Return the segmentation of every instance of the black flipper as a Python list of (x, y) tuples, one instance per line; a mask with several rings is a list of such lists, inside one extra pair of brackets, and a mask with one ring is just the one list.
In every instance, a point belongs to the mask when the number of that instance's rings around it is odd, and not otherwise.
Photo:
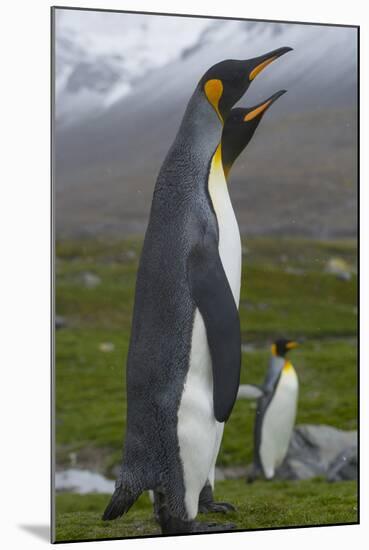
[(190, 253), (188, 263), (188, 275), (193, 298), (203, 318), (206, 328), (209, 347), (212, 361), (214, 410), (215, 418), (220, 422), (226, 421), (229, 417), (236, 399), (240, 380), (241, 356), (241, 345), (240, 324), (238, 310), (219, 255), (217, 243), (213, 240), (205, 239), (204, 243), (195, 247)]
[(102, 518), (104, 521), (109, 520), (113, 520), (125, 514), (131, 507), (140, 495), (142, 491), (136, 487), (130, 481), (128, 477), (122, 476), (118, 481), (114, 492), (108, 505), (105, 510)]

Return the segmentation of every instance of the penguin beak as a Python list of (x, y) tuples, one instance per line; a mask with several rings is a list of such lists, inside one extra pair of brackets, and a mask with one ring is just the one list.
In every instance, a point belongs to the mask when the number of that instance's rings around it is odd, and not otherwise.
[(290, 47), (282, 47), (267, 53), (267, 54), (260, 56), (249, 61), (250, 66), (249, 75), (249, 80), (251, 81), (266, 67), (275, 60), (285, 54), (294, 49)]
[(246, 122), (253, 120), (256, 116), (262, 116), (271, 105), (280, 97), (287, 91), (285, 90), (280, 90), (271, 96), (270, 98), (263, 102), (249, 109), (243, 120)]
[(286, 344), (286, 348), (289, 350), (293, 349), (299, 346), (299, 343), (295, 341), (291, 341)]

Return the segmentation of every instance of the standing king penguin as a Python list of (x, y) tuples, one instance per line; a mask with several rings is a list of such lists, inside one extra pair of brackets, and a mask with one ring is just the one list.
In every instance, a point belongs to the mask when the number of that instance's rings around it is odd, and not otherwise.
[[(269, 107), (280, 97), (287, 91), (282, 89), (266, 100), (250, 108), (238, 108), (232, 109), (224, 124), (221, 141), (223, 170), (227, 181), (231, 169), (234, 163), (237, 158), (247, 146), (251, 140), (261, 120)], [(212, 512), (221, 512), (234, 511), (235, 509), (230, 503), (224, 502), (215, 502), (213, 497), (215, 470), (216, 456), (209, 477), (205, 486), (200, 493), (199, 502), (199, 512), (205, 513)]]
[(209, 69), (201, 79), (188, 104), (178, 132), (159, 173), (154, 192), (137, 278), (130, 344), (127, 362), (127, 423), (121, 470), (114, 493), (103, 515), (103, 520), (111, 520), (126, 513), (142, 492), (150, 489), (154, 491), (162, 534), (183, 533), (217, 529), (195, 522), (200, 494), (216, 459), (224, 423), (231, 413), (238, 390), (241, 360), (239, 319), (237, 305), (239, 298), (241, 266), (241, 247), (238, 227), (226, 188), (219, 145), (224, 121), (235, 103), (242, 97), (257, 74), (270, 63), (292, 48), (280, 48), (265, 55), (249, 60), (231, 60), (220, 62)]
[(298, 398), (298, 377), (292, 364), (286, 357), (287, 352), (298, 346), (298, 342), (281, 339), (273, 343), (271, 350), (271, 358), (265, 380), (261, 388), (263, 394), (258, 401), (254, 430), (254, 461), (252, 470), (248, 477), (247, 481), (252, 483), (258, 476), (263, 476), (269, 480), (273, 478), (276, 470), (282, 463), (287, 453), (295, 422)]

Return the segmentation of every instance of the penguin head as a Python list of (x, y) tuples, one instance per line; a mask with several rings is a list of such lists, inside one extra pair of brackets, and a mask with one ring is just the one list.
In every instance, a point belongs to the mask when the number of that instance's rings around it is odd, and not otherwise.
[(264, 101), (250, 108), (238, 108), (232, 109), (225, 122), (222, 135), (222, 158), (224, 171), (227, 178), (233, 163), (250, 141), (264, 114), (273, 103), (287, 91), (285, 90), (280, 90)]
[(223, 124), (229, 114), (230, 110), (244, 94), (255, 77), (267, 66), (279, 57), (292, 50), (290, 47), (282, 47), (261, 56), (247, 60), (225, 60), (218, 63), (211, 67), (205, 74), (200, 81), (199, 86), (207, 99), (214, 109)]
[(277, 339), (272, 345), (271, 352), (272, 350), (272, 355), (281, 357), (285, 357), (286, 353), (292, 349), (293, 349), (299, 346), (298, 342), (292, 340), (284, 339)]

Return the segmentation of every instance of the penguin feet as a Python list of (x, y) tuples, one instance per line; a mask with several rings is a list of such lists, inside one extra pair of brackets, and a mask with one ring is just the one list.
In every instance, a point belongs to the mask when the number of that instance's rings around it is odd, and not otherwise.
[(196, 533), (217, 532), (230, 531), (235, 529), (236, 525), (232, 523), (218, 524), (220, 523), (212, 522), (184, 521), (177, 518), (170, 517), (165, 520), (160, 522), (162, 534), (169, 535)]
[(233, 523), (229, 523), (221, 524), (213, 522), (205, 523), (207, 522), (193, 522), (192, 531), (193, 533), (212, 532), (217, 532), (230, 531), (235, 529), (236, 525)]
[(158, 492), (154, 492), (154, 515), (156, 520), (160, 525), (162, 534), (168, 535), (209, 532), (217, 532), (228, 531), (236, 528), (236, 525), (232, 523), (220, 524), (213, 522), (200, 522), (193, 520), (185, 520), (171, 516), (165, 501), (165, 497)]
[(217, 502), (214, 501), (210, 502), (204, 503), (199, 503), (199, 513), (222, 513), (235, 512), (236, 508), (231, 504), (226, 502)]
[(215, 502), (214, 499), (212, 488), (208, 481), (203, 488), (199, 496), (199, 506), (198, 511), (201, 513), (220, 513), (235, 512), (236, 508), (232, 504), (225, 502)]

